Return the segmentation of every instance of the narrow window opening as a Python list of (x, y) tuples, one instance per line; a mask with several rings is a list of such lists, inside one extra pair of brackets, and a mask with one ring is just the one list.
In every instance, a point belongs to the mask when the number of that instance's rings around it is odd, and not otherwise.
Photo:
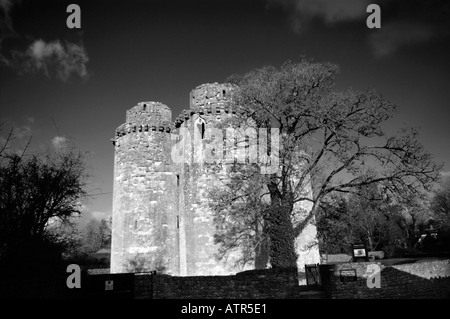
[(179, 229), (179, 215), (176, 216), (177, 224), (177, 229)]
[(198, 131), (200, 134), (201, 139), (204, 139), (205, 129), (205, 124), (204, 120), (200, 120), (202, 121), (201, 123), (197, 122), (196, 126), (197, 126)]
[(177, 186), (181, 185), (180, 184), (180, 177), (181, 176), (177, 175)]
[(146, 111), (146, 104), (143, 105), (143, 110)]
[(138, 229), (137, 228), (138, 221), (136, 220), (135, 219), (134, 226), (134, 230)]
[(225, 97), (226, 93), (226, 91), (224, 90), (222, 90), (222, 96)]

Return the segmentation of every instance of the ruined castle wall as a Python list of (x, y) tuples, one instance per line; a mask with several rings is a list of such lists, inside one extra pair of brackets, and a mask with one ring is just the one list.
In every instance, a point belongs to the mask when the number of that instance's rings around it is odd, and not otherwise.
[(169, 131), (170, 109), (158, 103), (142, 103), (127, 112), (127, 122), (117, 129), (114, 141), (115, 147), (114, 180), (111, 268), (111, 273), (157, 270), (172, 274), (179, 274), (179, 261), (177, 245), (177, 235), (176, 178), (173, 172), (173, 166), (170, 158), (171, 142)]

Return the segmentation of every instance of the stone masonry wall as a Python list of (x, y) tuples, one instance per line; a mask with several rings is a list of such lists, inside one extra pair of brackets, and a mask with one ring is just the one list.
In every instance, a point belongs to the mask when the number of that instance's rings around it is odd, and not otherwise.
[(290, 298), (295, 292), (298, 286), (297, 269), (277, 269), (255, 270), (238, 273), (230, 276), (215, 276), (177, 277), (159, 274), (153, 275), (140, 275), (135, 276), (135, 298), (174, 299), (277, 299)]
[[(450, 298), (450, 260), (439, 260), (427, 261), (423, 260), (415, 263), (411, 263), (389, 266), (385, 266), (377, 262), (346, 263), (331, 265), (320, 265), (320, 270), (322, 285), (329, 298), (338, 299), (399, 299), (422, 298)], [(381, 283), (380, 288), (369, 288), (367, 284), (367, 280), (372, 273), (370, 269), (371, 265), (377, 265), (381, 271), (380, 274)], [(357, 276), (357, 281), (342, 282), (340, 278), (341, 272), (347, 270), (356, 270)]]
[(126, 123), (158, 125), (162, 123), (170, 123), (171, 119), (171, 111), (169, 107), (159, 102), (140, 102), (140, 103), (126, 112)]
[(211, 105), (223, 106), (228, 104), (232, 99), (232, 94), (234, 87), (233, 85), (226, 83), (220, 84), (216, 82), (212, 84), (203, 84), (197, 87), (191, 91), (190, 96), (190, 108), (196, 111), (204, 107), (207, 107)]

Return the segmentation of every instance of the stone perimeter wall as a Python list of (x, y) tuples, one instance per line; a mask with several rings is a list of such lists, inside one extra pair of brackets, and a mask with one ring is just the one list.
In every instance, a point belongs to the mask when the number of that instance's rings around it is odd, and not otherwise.
[[(338, 299), (433, 299), (450, 298), (450, 260), (434, 260), (430, 261), (418, 261), (414, 263), (385, 266), (377, 262), (368, 262), (346, 263), (331, 265), (319, 265), (322, 284), (322, 288), (325, 290), (327, 298)], [(380, 274), (381, 283), (380, 288), (369, 288), (367, 285), (367, 279), (373, 273), (370, 269), (374, 264), (378, 266), (381, 271)], [(340, 278), (340, 270), (356, 269), (357, 281), (342, 282)]]
[[(246, 271), (229, 276), (213, 276), (179, 277), (160, 274), (152, 275), (135, 275), (135, 298), (174, 299), (450, 299), (450, 260), (434, 260), (390, 266), (385, 266), (377, 262), (346, 263), (331, 265), (319, 265), (323, 285), (311, 291), (311, 287), (299, 286), (297, 269), (271, 269)], [(381, 269), (381, 288), (367, 288), (367, 279), (371, 273), (370, 268), (376, 265)], [(340, 282), (340, 270), (356, 269), (358, 280), (349, 282)]]
[(298, 286), (298, 277), (296, 268), (290, 269), (276, 269), (254, 270), (247, 271), (228, 276), (213, 276), (179, 277), (160, 274), (152, 275), (135, 275), (135, 298), (172, 299), (279, 299), (291, 298), (297, 290)]

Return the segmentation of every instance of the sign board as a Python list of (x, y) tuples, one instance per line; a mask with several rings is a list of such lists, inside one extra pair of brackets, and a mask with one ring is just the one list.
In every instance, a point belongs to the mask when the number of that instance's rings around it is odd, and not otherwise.
[(354, 252), (354, 256), (357, 257), (366, 257), (366, 253), (365, 249), (355, 249)]
[(347, 269), (343, 270), (340, 270), (340, 281), (343, 282), (357, 281), (356, 269)]
[(105, 282), (105, 289), (106, 291), (113, 290), (114, 290), (113, 287), (114, 281), (112, 280), (108, 280), (106, 281)]
[(352, 248), (353, 261), (357, 262), (360, 261), (368, 261), (369, 259), (368, 260), (367, 250), (364, 244), (354, 244), (353, 243)]

